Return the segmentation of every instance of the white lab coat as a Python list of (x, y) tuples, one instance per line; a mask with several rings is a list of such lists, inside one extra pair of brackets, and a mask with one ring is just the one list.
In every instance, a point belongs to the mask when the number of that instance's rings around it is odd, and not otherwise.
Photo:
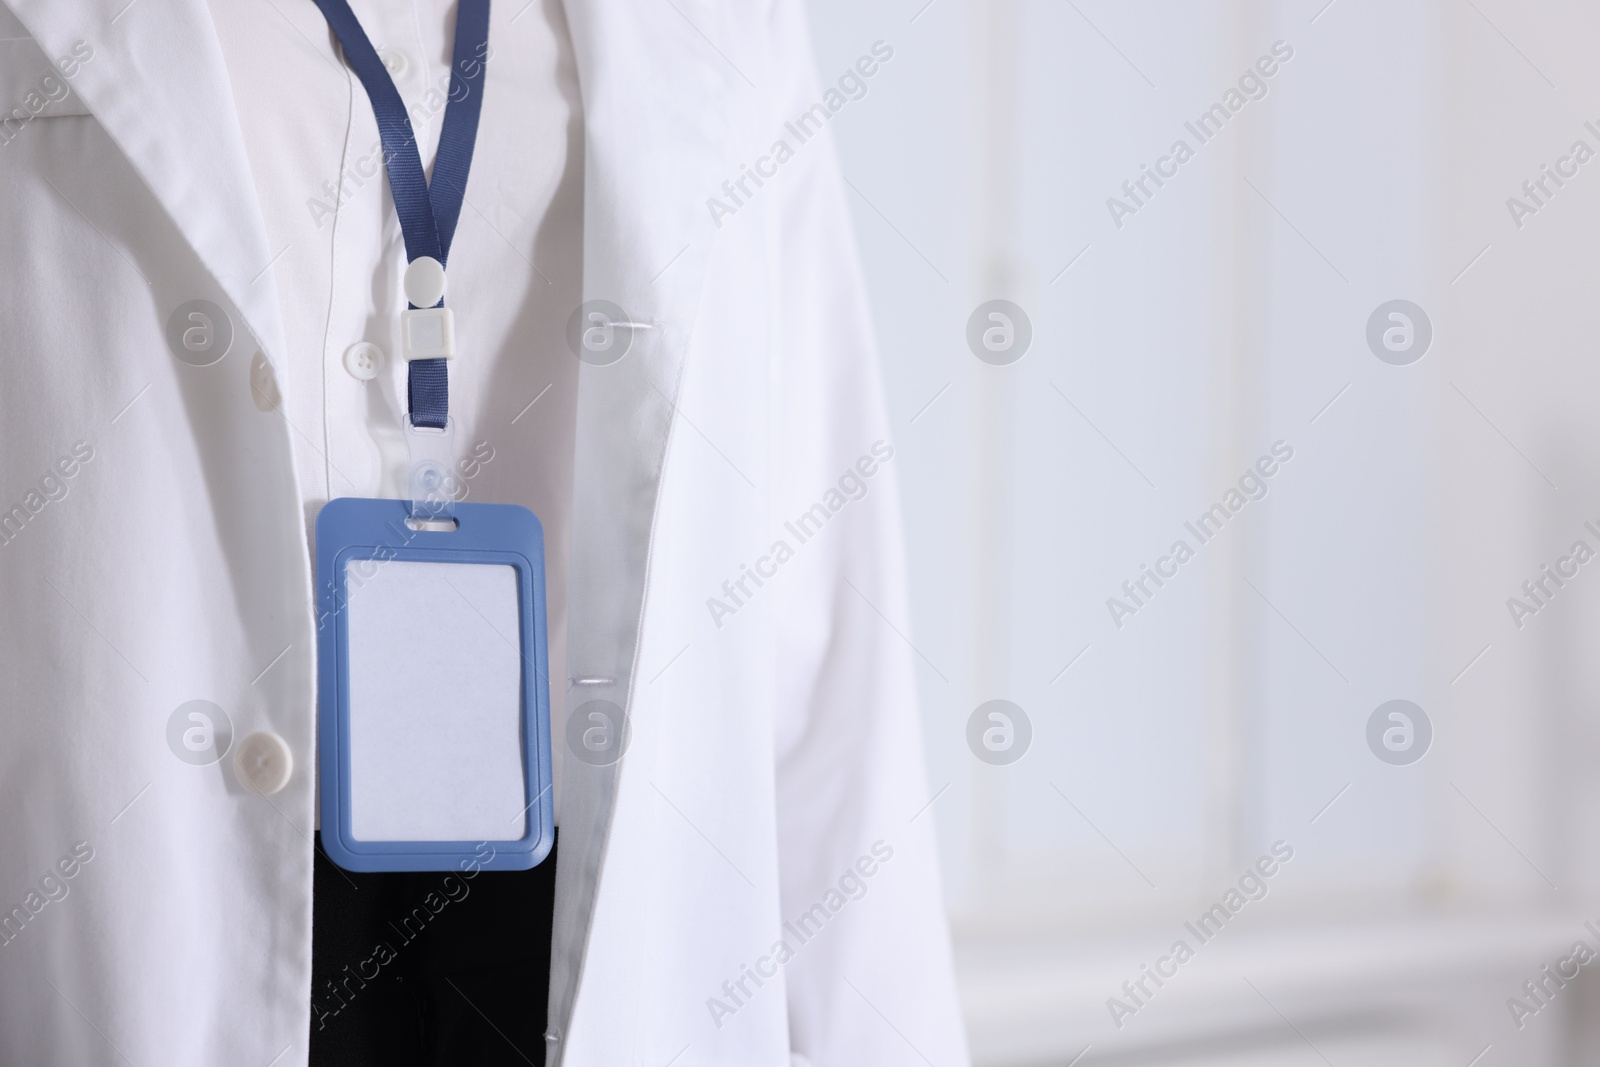
[[(631, 746), (609, 769), (565, 759), (557, 799), (561, 831), (548, 1047), (562, 1065), (785, 1065), (794, 1051), (820, 1067), (966, 1062), (939, 897), (906, 629), (891, 447), (836, 162), (827, 136), (809, 142), (731, 216), (715, 220), (706, 202), (777, 137), (782, 123), (818, 101), (799, 4), (566, 0), (585, 111), (584, 291), (644, 322), (624, 360), (580, 371), (572, 554), (571, 583), (567, 677), (630, 710)], [(309, 1019), (314, 761), (314, 621), (300, 500), (276, 382), (285, 354), (268, 249), (206, 0), (4, 0), (0, 33), (0, 107), (19, 109), (0, 133), (0, 912), (0, 1064), (283, 1067), (306, 1062)], [(198, 698), (226, 709), (236, 738), (263, 731), (283, 738), (296, 763), (288, 787), (266, 798), (241, 786), (230, 759), (194, 767), (170, 752), (165, 729), (175, 707)], [(223, 308), (238, 333), (225, 359), (204, 368), (175, 360), (166, 336), (172, 310), (198, 298)], [(770, 575), (732, 599), (747, 564)], [(56, 59), (73, 73), (63, 100), (50, 70)], [(811, 511), (803, 542), (784, 523)]]

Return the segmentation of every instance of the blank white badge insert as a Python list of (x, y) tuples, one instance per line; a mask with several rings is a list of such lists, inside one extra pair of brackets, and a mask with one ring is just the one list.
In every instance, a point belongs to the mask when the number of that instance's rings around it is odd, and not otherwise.
[(346, 562), (351, 832), (357, 841), (496, 841), (522, 838), (527, 826), (522, 728), (522, 664), (517, 571), (509, 565), (366, 559)]

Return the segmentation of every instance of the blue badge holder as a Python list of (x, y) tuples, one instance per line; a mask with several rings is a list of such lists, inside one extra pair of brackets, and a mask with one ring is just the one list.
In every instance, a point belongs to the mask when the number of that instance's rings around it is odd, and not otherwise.
[[(330, 858), (343, 869), (359, 872), (467, 869), (474, 862), (481, 869), (523, 870), (536, 866), (549, 854), (554, 837), (542, 527), (534, 514), (522, 506), (460, 503), (455, 506), (454, 522), (416, 522), (410, 501), (339, 497), (322, 508), (317, 523), (319, 691), (319, 755), (322, 845)], [(352, 562), (358, 578), (391, 562), (502, 565), (514, 569), (518, 635), (502, 635), (520, 657), (520, 751), (525, 819), (505, 823), (522, 836), (507, 839), (429, 840), (358, 839), (354, 831), (352, 799), (350, 598), (361, 595), (361, 585), (351, 585)], [(425, 617), (407, 624), (426, 635)]]

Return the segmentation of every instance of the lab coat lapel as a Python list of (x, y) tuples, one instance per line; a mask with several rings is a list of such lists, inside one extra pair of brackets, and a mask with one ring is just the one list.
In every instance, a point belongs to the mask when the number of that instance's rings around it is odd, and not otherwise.
[[(569, 710), (596, 698), (634, 712), (630, 699), (650, 554), (650, 537), (680, 382), (715, 230), (705, 204), (723, 163), (727, 77), (731, 76), (700, 32), (717, 38), (718, 12), (706, 4), (635, 4), (617, 0), (565, 0), (585, 112), (584, 300), (611, 302), (636, 326), (620, 328), (629, 348), (615, 363), (613, 351), (592, 354), (580, 370), (569, 616)], [(627, 761), (601, 768), (570, 758), (563, 743), (564, 722), (552, 729), (564, 760), (560, 806), (560, 839), (550, 1006), (551, 1063), (560, 1063), (584, 962), (597, 884), (601, 874), (618, 774), (626, 773)]]
[(245, 324), (271, 360), (283, 359), (282, 330), (264, 228), (221, 51), (205, 0), (81, 0), (5, 0), (50, 58), (70, 55), (75, 42), (84, 41), (94, 52), (72, 80), (73, 89), (122, 150), (245, 320)]

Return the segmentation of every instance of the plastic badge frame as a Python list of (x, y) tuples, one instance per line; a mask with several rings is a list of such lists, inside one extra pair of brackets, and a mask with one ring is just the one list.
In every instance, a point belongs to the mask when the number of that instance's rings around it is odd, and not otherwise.
[[(543, 535), (541, 523), (530, 510), (516, 505), (456, 504), (454, 530), (438, 531), (409, 525), (411, 501), (338, 497), (322, 508), (317, 523), (319, 694), (319, 755), (322, 845), (338, 866), (355, 872), (451, 870), (467, 860), (487, 869), (526, 870), (544, 861), (554, 842)], [(493, 855), (485, 862), (480, 841), (364, 841), (352, 834), (349, 653), (347, 563), (362, 560), (510, 565), (516, 572), (521, 648), (521, 727), (526, 829), (521, 839), (489, 841)]]

